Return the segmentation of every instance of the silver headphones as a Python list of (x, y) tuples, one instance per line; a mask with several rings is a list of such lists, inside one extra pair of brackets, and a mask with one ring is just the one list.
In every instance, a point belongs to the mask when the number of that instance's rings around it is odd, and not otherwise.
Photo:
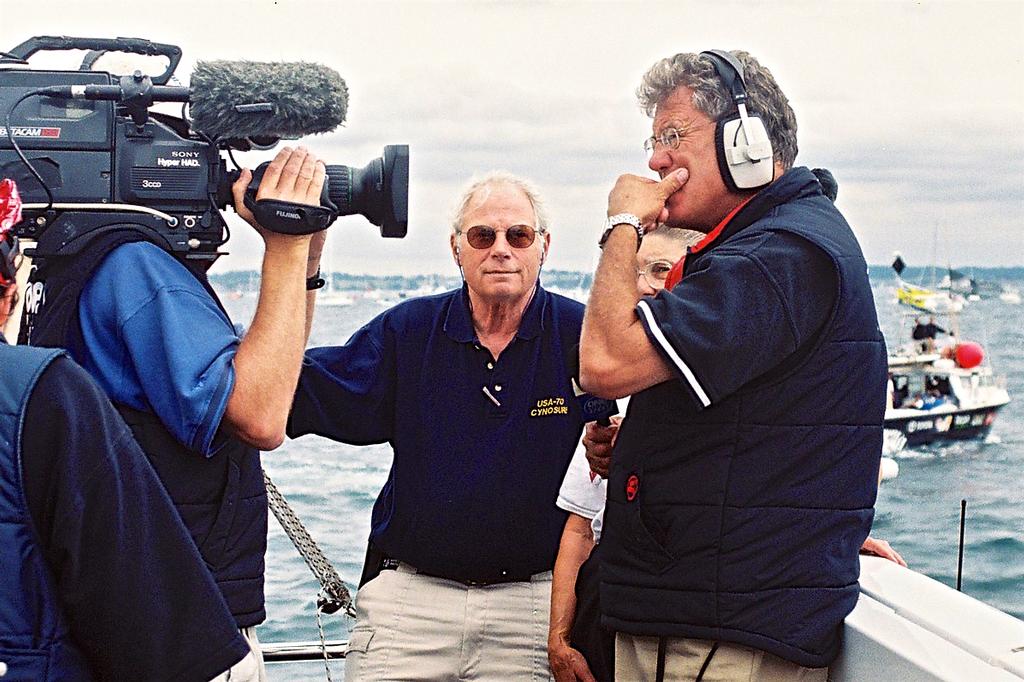
[(719, 166), (724, 182), (731, 191), (742, 191), (758, 189), (771, 183), (774, 178), (774, 163), (772, 146), (763, 122), (759, 117), (748, 115), (746, 108), (747, 95), (745, 87), (742, 64), (729, 52), (722, 50), (710, 50), (699, 53), (710, 58), (719, 77), (729, 90), (737, 111), (736, 117), (724, 117), (718, 121), (716, 129), (716, 147)]

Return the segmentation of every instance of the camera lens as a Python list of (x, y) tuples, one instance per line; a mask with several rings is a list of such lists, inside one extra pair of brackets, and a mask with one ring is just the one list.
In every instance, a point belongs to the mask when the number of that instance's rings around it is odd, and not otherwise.
[(339, 215), (361, 214), (374, 224), (379, 226), (383, 237), (401, 238), (407, 234), (408, 213), (409, 149), (407, 145), (389, 145), (384, 148), (383, 155), (360, 169), (342, 165), (327, 165), (326, 170), (329, 179), (327, 189), (329, 199), (337, 206)]

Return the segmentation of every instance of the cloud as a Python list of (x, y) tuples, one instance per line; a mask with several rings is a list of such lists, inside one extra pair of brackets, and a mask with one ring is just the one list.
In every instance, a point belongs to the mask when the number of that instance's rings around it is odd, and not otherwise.
[[(760, 4), (743, 1), (591, 3), (332, 3), (301, 0), (209, 2), (182, 0), (156, 24), (127, 1), (97, 3), (52, 2), (46, 14), (0, 25), (0, 48), (7, 48), (32, 35), (137, 35), (182, 45), (185, 57), (179, 71), (184, 79), (194, 59), (310, 60), (330, 64), (346, 78), (350, 89), (349, 121), (342, 131), (306, 141), (329, 163), (361, 166), (380, 153), (384, 143), (410, 144), (413, 176), (410, 235), (404, 242), (383, 242), (365, 222), (353, 217), (333, 233), (340, 266), (360, 271), (450, 272), (444, 234), (449, 205), (469, 175), (501, 167), (534, 179), (547, 195), (558, 228), (552, 266), (590, 268), (609, 189), (620, 172), (646, 173), (641, 143), (651, 125), (632, 99), (642, 71), (662, 56), (712, 47), (745, 48), (770, 67), (793, 104), (800, 126), (800, 163), (831, 168), (840, 182), (839, 202), (873, 258), (887, 258), (890, 248), (930, 250), (937, 224), (958, 242), (957, 257), (980, 264), (1020, 264), (1024, 142), (1018, 123), (1024, 116), (1024, 4), (1016, 1), (815, 3), (797, 0)], [(241, 226), (231, 244), (230, 267), (256, 267), (261, 246)], [(242, 161), (251, 166), (268, 155), (243, 154)]]

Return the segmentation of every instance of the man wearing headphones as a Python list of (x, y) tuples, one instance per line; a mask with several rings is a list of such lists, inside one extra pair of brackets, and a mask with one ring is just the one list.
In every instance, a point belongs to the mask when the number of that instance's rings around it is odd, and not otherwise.
[(346, 655), (346, 680), (513, 680), (550, 678), (546, 650), (552, 570), (566, 513), (555, 506), (556, 494), (585, 422), (614, 414), (614, 405), (574, 394), (568, 367), (579, 340), (583, 305), (542, 289), (538, 277), (551, 240), (541, 198), (529, 183), (506, 173), (492, 173), (471, 184), (460, 199), (450, 235), (451, 253), (465, 280), (462, 289), (405, 302), (373, 319), (342, 346), (309, 349), (287, 429), (290, 436), (313, 433), (351, 444), (389, 443), (395, 452), (391, 472), (373, 510), (368, 555), (356, 603), (357, 617)]
[[(586, 313), (581, 344), (581, 384), (604, 398), (634, 395), (618, 435), (609, 476), (601, 575), (603, 623), (616, 631), (616, 677), (626, 679), (824, 680), (839, 648), (842, 622), (858, 600), (858, 551), (870, 530), (881, 447), (887, 361), (862, 252), (851, 230), (809, 169), (793, 166), (797, 151), (795, 116), (771, 73), (746, 52), (683, 53), (659, 61), (646, 73), (637, 94), (653, 120), (649, 166), (662, 180), (622, 175), (609, 196), (605, 246)], [(633, 279), (632, 261), (645, 231), (657, 223), (696, 228), (707, 234), (673, 270), (662, 294), (640, 300)]]

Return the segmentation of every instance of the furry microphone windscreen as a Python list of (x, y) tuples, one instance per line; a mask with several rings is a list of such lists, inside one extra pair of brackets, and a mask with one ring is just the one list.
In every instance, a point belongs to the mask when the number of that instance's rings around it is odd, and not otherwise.
[(197, 63), (191, 78), (190, 112), (193, 128), (215, 139), (235, 139), (265, 137), (295, 139), (306, 135), (331, 131), (344, 122), (347, 110), (348, 94), (346, 83), (335, 70), (320, 64), (301, 62), (208, 61)]

